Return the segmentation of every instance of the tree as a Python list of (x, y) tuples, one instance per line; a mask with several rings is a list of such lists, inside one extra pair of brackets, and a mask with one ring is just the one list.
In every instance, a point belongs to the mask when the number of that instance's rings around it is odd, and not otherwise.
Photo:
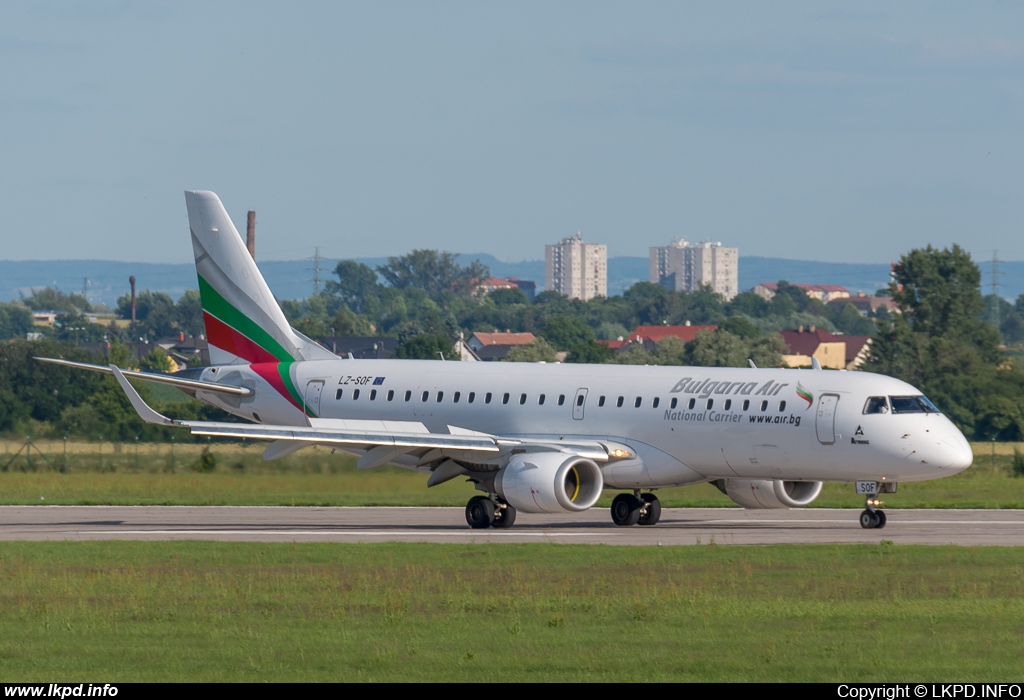
[(357, 314), (364, 313), (366, 300), (377, 293), (380, 287), (377, 272), (367, 265), (350, 260), (342, 260), (337, 265), (334, 272), (338, 278), (338, 282), (328, 281), (326, 287), (327, 293), (336, 298)]
[(67, 294), (57, 289), (47, 287), (33, 290), (29, 296), (21, 295), (22, 303), (30, 309), (35, 310), (60, 311), (72, 313), (81, 313), (93, 310), (91, 305), (83, 296), (75, 294)]
[(454, 351), (454, 345), (448, 337), (431, 334), (422, 334), (411, 338), (400, 346), (396, 353), (396, 357), (402, 359), (415, 359), (440, 360), (442, 353), (445, 360), (459, 360), (458, 354)]
[(747, 366), (747, 361), (749, 357), (749, 349), (740, 337), (723, 330), (712, 331), (702, 330), (697, 333), (695, 339), (687, 344), (686, 363), (695, 366), (718, 367), (738, 367)]
[(515, 288), (504, 288), (495, 290), (486, 295), (486, 298), (492, 302), (497, 306), (504, 306), (522, 304), (528, 304), (529, 301), (525, 293), (517, 287)]
[(25, 338), (27, 333), (31, 332), (34, 326), (33, 315), (27, 307), (20, 304), (0, 304), (0, 340), (15, 338)]
[(578, 344), (593, 341), (595, 337), (590, 327), (576, 317), (561, 314), (550, 317), (546, 322), (541, 333), (544, 338), (559, 350), (568, 350)]
[(591, 364), (601, 364), (610, 362), (615, 356), (615, 352), (606, 345), (592, 340), (578, 343), (570, 348), (565, 361), (568, 363)]
[(476, 260), (465, 268), (459, 264), (457, 255), (446, 251), (440, 252), (434, 250), (416, 249), (403, 257), (388, 257), (388, 264), (376, 268), (381, 276), (393, 287), (400, 290), (414, 288), (422, 290), (435, 301), (443, 298), (446, 294), (467, 295), (471, 294), (473, 282), (484, 279), (490, 276), (489, 268)]
[(504, 361), (513, 362), (553, 362), (557, 361), (556, 350), (552, 345), (542, 338), (538, 338), (532, 343), (525, 345), (513, 347), (506, 356)]
[(866, 369), (897, 377), (921, 389), (968, 435), (981, 438), (997, 434), (1014, 421), (992, 413), (1007, 405), (999, 396), (1018, 404), (1024, 389), (1024, 374), (997, 369), (1002, 359), (997, 331), (982, 318), (984, 305), (980, 290), (980, 272), (967, 253), (955, 245), (950, 249), (916, 249), (903, 256), (894, 268), (890, 289), (893, 299), (902, 312), (880, 322), (872, 344)]

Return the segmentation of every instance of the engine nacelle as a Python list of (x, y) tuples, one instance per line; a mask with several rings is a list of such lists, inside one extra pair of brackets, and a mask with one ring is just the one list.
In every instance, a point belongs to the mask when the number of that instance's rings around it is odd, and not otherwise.
[(558, 452), (538, 452), (526, 454), (514, 455), (506, 466), (496, 476), (494, 482), (497, 494), (519, 511), (530, 513), (555, 513), (583, 511), (593, 506), (601, 495), (603, 488), (603, 478), (600, 469), (593, 460)]
[(736, 503), (747, 509), (790, 508), (807, 506), (815, 500), (821, 492), (823, 485), (821, 481), (809, 482), (770, 480), (725, 479), (714, 482), (718, 488)]

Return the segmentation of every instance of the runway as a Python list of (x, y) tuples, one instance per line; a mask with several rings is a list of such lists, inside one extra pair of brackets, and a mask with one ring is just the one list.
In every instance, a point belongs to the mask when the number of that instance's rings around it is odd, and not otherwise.
[(520, 514), (514, 527), (508, 530), (471, 530), (465, 523), (463, 508), (412, 508), (376, 507), (357, 508), (275, 507), (103, 506), (0, 506), (0, 540), (197, 540), (299, 542), (568, 543), (577, 544), (633, 545), (875, 543), (886, 540), (901, 544), (1024, 545), (1024, 510), (887, 510), (888, 525), (882, 530), (863, 530), (858, 523), (859, 509), (819, 509), (746, 511), (739, 509), (666, 509), (658, 526), (622, 528), (612, 524), (607, 509), (594, 509), (581, 514), (555, 516)]

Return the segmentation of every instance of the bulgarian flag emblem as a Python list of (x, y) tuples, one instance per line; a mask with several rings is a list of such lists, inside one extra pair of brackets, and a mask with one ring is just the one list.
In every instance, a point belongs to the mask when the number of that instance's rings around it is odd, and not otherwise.
[(798, 381), (796, 392), (800, 398), (806, 401), (808, 405), (805, 409), (806, 410), (812, 406), (813, 402), (813, 394), (805, 389)]

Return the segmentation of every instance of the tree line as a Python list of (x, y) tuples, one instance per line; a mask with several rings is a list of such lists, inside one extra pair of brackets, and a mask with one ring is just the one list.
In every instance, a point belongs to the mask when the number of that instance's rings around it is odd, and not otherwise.
[[(453, 359), (453, 339), (479, 331), (532, 332), (538, 341), (510, 352), (509, 361), (554, 361), (563, 352), (567, 362), (724, 366), (745, 366), (750, 358), (759, 366), (779, 366), (785, 347), (776, 330), (812, 325), (834, 332), (874, 336), (866, 369), (901, 378), (926, 392), (971, 438), (1024, 439), (1024, 414), (1019, 407), (1024, 394), (1024, 378), (1000, 342), (1022, 324), (1015, 309), (1024, 307), (1024, 294), (1015, 305), (980, 294), (980, 271), (965, 251), (955, 246), (941, 250), (929, 248), (910, 251), (895, 267), (889, 293), (903, 313), (863, 316), (851, 305), (826, 305), (782, 280), (770, 302), (748, 290), (728, 301), (706, 289), (686, 294), (643, 281), (619, 296), (582, 301), (545, 291), (531, 301), (520, 289), (500, 289), (483, 296), (473, 292), (478, 281), (489, 277), (489, 270), (478, 262), (463, 267), (452, 253), (418, 249), (375, 268), (352, 261), (339, 262), (324, 290), (303, 300), (282, 301), (282, 308), (292, 325), (310, 337), (355, 335), (397, 337), (399, 358)], [(114, 408), (126, 409), (129, 423), (134, 415), (116, 393), (91, 403), (65, 385), (64, 370), (39, 365), (0, 374), (0, 430), (11, 430), (24, 416), (57, 429), (87, 434), (108, 425), (123, 425)], [(0, 323), (7, 337), (22, 337), (31, 324), (31, 309), (58, 310), (58, 320), (46, 341), (64, 343), (32, 351), (23, 341), (3, 344), (5, 366), (19, 365), (29, 354), (57, 353), (68, 358), (92, 359), (72, 345), (84, 336), (104, 338), (115, 347), (132, 339), (122, 324), (84, 324), (96, 327), (82, 332), (84, 314), (94, 310), (83, 297), (43, 289), (12, 304), (0, 305)], [(175, 303), (167, 294), (145, 290), (138, 295), (135, 337), (155, 339), (181, 333), (196, 335), (203, 333), (201, 305), (197, 291), (189, 291)], [(688, 323), (718, 325), (715, 333), (700, 333), (690, 344), (669, 338), (650, 351), (637, 344), (618, 354), (596, 341), (625, 337), (635, 326)], [(42, 374), (50, 371), (65, 399), (58, 404), (40, 394)], [(74, 380), (96, 392), (102, 378), (76, 375)], [(993, 303), (999, 303), (1002, 322), (999, 331), (989, 323)], [(118, 299), (117, 314), (130, 318), (130, 298)], [(143, 364), (149, 369), (163, 369), (156, 357)]]

